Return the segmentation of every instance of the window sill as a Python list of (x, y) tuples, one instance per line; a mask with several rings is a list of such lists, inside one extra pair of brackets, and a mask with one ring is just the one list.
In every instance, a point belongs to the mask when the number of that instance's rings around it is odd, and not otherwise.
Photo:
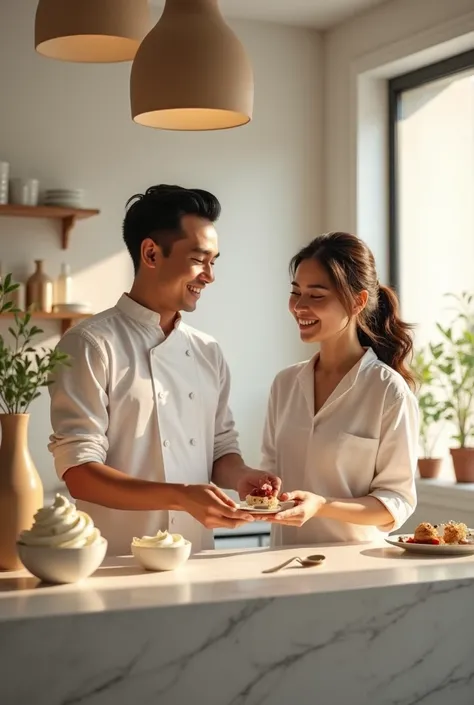
[(445, 480), (427, 480), (417, 479), (416, 484), (418, 496), (418, 504), (433, 506), (443, 506), (447, 509), (460, 509), (468, 511), (472, 511), (474, 506), (474, 483), (466, 483), (458, 484), (454, 482)]

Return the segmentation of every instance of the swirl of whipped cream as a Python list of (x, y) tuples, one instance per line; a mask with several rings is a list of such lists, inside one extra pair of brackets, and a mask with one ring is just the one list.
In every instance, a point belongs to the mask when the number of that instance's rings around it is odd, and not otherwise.
[(167, 548), (185, 545), (187, 542), (181, 534), (171, 534), (166, 531), (160, 531), (154, 536), (144, 536), (140, 538), (134, 537), (132, 544), (133, 546), (142, 547), (163, 548)]
[(42, 546), (58, 548), (80, 548), (94, 544), (102, 540), (101, 534), (88, 514), (77, 510), (75, 505), (62, 495), (57, 494), (52, 506), (40, 508), (35, 515), (32, 529), (22, 532), (19, 538), (20, 543), (31, 546)]

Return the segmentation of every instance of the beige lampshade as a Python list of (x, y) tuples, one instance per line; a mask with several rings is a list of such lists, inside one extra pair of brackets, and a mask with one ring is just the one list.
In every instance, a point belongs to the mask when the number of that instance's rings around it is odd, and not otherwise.
[(143, 38), (150, 29), (151, 23), (148, 0), (39, 0), (35, 22), (35, 48), (41, 54), (47, 57), (64, 61), (91, 63), (119, 62), (132, 60)]
[(166, 0), (164, 11), (159, 21), (142, 42), (132, 65), (131, 78), (131, 107), (133, 120), (141, 125), (170, 130), (215, 130), (236, 127), (247, 123), (252, 119), (254, 89), (252, 68), (243, 46), (220, 14), (217, 0)]

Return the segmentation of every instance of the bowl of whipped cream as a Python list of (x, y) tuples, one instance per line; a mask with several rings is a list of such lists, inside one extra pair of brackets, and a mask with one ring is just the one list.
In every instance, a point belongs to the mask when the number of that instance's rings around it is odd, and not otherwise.
[(17, 544), (17, 548), (20, 559), (27, 570), (44, 582), (53, 583), (74, 583), (86, 578), (96, 571), (103, 561), (107, 550), (107, 542), (87, 513), (77, 510), (76, 506), (65, 497), (57, 494), (52, 504), (39, 509), (34, 518), (33, 526), (20, 534)]
[(167, 531), (159, 531), (155, 536), (144, 536), (140, 538), (134, 538), (131, 545), (132, 554), (140, 565), (147, 570), (154, 571), (167, 571), (174, 570), (184, 564), (190, 558), (192, 543), (179, 534), (172, 534)]

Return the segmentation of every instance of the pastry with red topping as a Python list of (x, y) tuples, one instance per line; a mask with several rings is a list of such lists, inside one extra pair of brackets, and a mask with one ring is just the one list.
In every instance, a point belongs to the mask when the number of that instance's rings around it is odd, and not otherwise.
[(465, 523), (459, 522), (451, 521), (446, 524), (433, 525), (427, 522), (420, 523), (416, 528), (413, 536), (402, 536), (398, 538), (400, 543), (420, 544), (435, 545), (464, 545), (474, 543), (474, 531), (468, 528)]
[(443, 538), (441, 538), (436, 528), (431, 524), (427, 522), (422, 522), (416, 527), (413, 538), (411, 542), (413, 543), (438, 545), (444, 542)]
[(279, 502), (277, 497), (273, 495), (273, 488), (270, 484), (266, 483), (259, 488), (255, 488), (251, 493), (246, 496), (246, 504), (253, 507), (260, 507), (263, 509), (277, 509)]

